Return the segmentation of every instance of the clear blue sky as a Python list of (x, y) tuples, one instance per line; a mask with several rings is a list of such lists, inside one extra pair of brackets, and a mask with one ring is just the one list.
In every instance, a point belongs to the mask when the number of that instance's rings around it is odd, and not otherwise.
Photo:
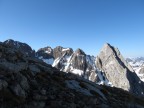
[(97, 55), (104, 43), (108, 42), (108, 43), (119, 48), (121, 52), (125, 57), (132, 56), (144, 56), (144, 0), (0, 0), (0, 42), (10, 38), (16, 40), (28, 43), (33, 49), (37, 49), (41, 47), (50, 46), (53, 48), (59, 45), (66, 47), (72, 47), (74, 50), (78, 48), (82, 49), (87, 53), (91, 55)]

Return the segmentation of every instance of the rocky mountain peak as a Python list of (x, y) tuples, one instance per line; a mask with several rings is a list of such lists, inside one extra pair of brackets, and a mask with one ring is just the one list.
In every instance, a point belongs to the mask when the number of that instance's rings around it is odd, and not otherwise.
[(73, 49), (71, 48), (63, 48), (62, 51), (62, 53), (68, 56), (71, 56), (73, 53)]
[(52, 55), (53, 54), (53, 50), (50, 46), (46, 46), (48, 47), (41, 48), (36, 52), (41, 52), (46, 53)]
[(116, 55), (117, 53), (117, 52), (116, 48), (115, 48), (108, 43), (107, 44), (106, 42), (102, 48), (100, 53), (106, 56)]
[(53, 55), (56, 60), (57, 58), (62, 56), (62, 51), (63, 47), (59, 46), (57, 46), (57, 47), (53, 49)]
[(64, 54), (69, 56), (73, 53), (73, 49), (71, 48), (64, 48), (60, 46), (57, 46), (57, 47), (53, 49), (53, 55), (55, 59), (56, 59), (63, 56)]
[(8, 43), (12, 43), (16, 42), (12, 39), (9, 39), (4, 42)]
[(101, 70), (103, 71), (107, 79), (109, 79), (109, 80), (113, 85), (114, 86), (120, 88), (122, 88), (128, 91), (134, 92), (135, 93), (140, 94), (144, 91), (143, 86), (143, 84), (138, 82), (141, 82), (137, 75), (135, 74), (137, 73), (134, 73), (132, 68), (131, 67), (125, 60), (118, 49), (114, 47), (109, 44), (105, 44), (97, 58), (96, 62), (96, 66)]
[(36, 53), (36, 57), (40, 59), (41, 59), (48, 64), (51, 64), (52, 65), (54, 60), (53, 53), (53, 49), (51, 47), (47, 46), (47, 47), (42, 48), (37, 51)]
[(78, 48), (75, 52), (75, 54), (80, 55), (86, 55), (84, 51), (82, 49)]
[(112, 46), (108, 43), (106, 43), (105, 42), (104, 47), (110, 47)]
[(17, 41), (11, 40), (13, 39), (9, 39), (3, 42), (3, 43), (10, 46), (19, 48), (23, 46), (27, 46), (28, 50), (32, 50), (32, 49), (28, 44)]
[(25, 53), (30, 56), (35, 56), (35, 51), (33, 50), (32, 49), (28, 44), (17, 41), (11, 40), (13, 39), (9, 39), (3, 42), (4, 44), (9, 46), (13, 48), (19, 49), (21, 52)]

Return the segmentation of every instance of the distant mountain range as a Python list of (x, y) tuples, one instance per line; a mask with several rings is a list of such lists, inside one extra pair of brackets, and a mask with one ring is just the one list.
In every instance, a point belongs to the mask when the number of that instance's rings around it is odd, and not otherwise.
[(142, 68), (143, 60), (143, 58), (132, 59), (128, 58), (125, 60), (118, 49), (114, 47), (107, 43), (104, 45), (100, 52), (96, 57), (88, 55), (82, 50), (78, 48), (75, 52), (72, 48), (64, 48), (61, 46), (57, 46), (57, 47), (53, 49), (49, 46), (42, 48), (40, 48), (37, 52), (33, 50), (30, 46), (24, 43), (16, 41), (10, 39), (3, 42), (4, 44), (12, 47), (18, 49), (29, 56), (38, 58), (58, 69), (67, 73), (73, 73), (84, 78), (99, 84), (115, 87), (123, 89), (139, 95), (143, 95), (144, 91), (144, 85), (143, 81), (144, 81), (142, 77), (144, 68)]
[(144, 81), (144, 57), (137, 57), (135, 58), (126, 58), (126, 60), (132, 67), (141, 80)]

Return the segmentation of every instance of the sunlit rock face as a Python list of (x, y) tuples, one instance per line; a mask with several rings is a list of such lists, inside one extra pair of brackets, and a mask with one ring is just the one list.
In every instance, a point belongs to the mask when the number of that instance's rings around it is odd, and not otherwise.
[(124, 89), (125, 90), (133, 92), (137, 94), (139, 94), (143, 93), (144, 89), (143, 88), (143, 84), (138, 77), (131, 67), (125, 60), (122, 56), (120, 52), (117, 48), (115, 48), (109, 44), (105, 44), (97, 58), (96, 63), (97, 68), (98, 68), (103, 71), (106, 76), (106, 77), (113, 85), (113, 86)]

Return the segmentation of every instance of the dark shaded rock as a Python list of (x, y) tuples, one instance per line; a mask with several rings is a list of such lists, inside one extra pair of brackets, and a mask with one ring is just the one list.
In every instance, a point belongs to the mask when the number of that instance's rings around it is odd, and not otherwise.
[(21, 97), (26, 98), (26, 93), (25, 92), (18, 83), (16, 83), (12, 85), (11, 84), (10, 88), (13, 93), (17, 96)]
[(40, 69), (35, 65), (29, 65), (29, 68), (33, 75), (37, 75), (35, 74), (40, 73)]
[(4, 44), (9, 46), (15, 48), (19, 49), (21, 52), (25, 53), (30, 56), (35, 56), (35, 51), (33, 50), (32, 49), (30, 46), (25, 43), (20, 43), (22, 42), (15, 41), (11, 39), (7, 40), (4, 42)]
[(8, 83), (5, 81), (0, 79), (0, 90), (4, 89), (8, 87)]

